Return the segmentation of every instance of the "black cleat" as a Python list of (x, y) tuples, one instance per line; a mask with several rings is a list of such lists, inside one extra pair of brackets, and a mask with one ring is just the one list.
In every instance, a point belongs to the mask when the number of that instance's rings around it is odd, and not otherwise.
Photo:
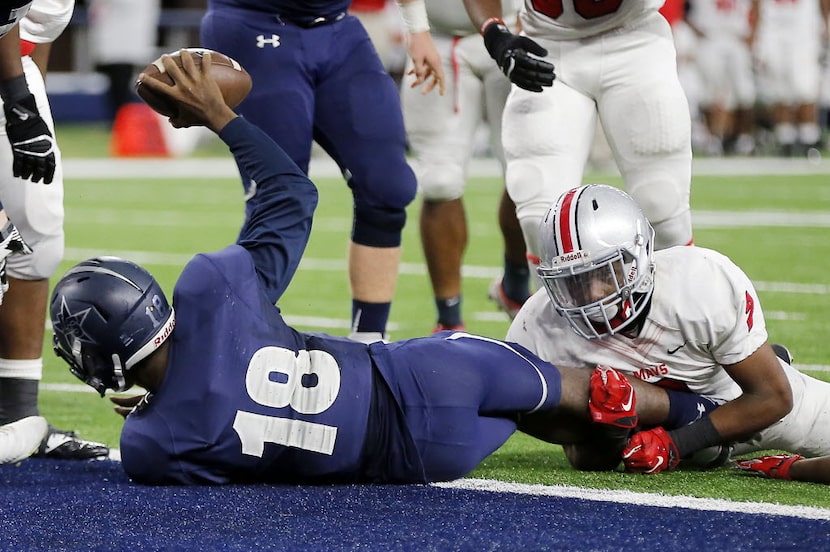
[(83, 460), (109, 457), (109, 447), (103, 444), (79, 439), (74, 431), (65, 431), (57, 429), (50, 425), (47, 435), (34, 455), (34, 457), (56, 459)]
[(778, 358), (782, 360), (787, 364), (792, 365), (793, 361), (793, 357), (789, 350), (786, 346), (779, 344), (770, 344), (775, 353)]

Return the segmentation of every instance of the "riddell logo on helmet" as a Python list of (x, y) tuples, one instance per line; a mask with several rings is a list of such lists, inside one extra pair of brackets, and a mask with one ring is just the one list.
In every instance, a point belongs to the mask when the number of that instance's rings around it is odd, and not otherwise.
[(163, 343), (173, 330), (175, 326), (175, 318), (171, 318), (170, 323), (166, 325), (163, 331), (154, 338), (153, 343), (154, 347), (158, 347)]
[(583, 260), (584, 256), (582, 251), (576, 251), (574, 252), (566, 253), (558, 256), (557, 261), (559, 263), (566, 263), (578, 260)]

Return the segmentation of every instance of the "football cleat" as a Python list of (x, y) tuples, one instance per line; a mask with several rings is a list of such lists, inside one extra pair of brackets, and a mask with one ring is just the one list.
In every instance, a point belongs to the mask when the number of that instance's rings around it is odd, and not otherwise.
[(508, 297), (504, 290), (502, 278), (496, 278), (491, 284), (488, 291), (488, 298), (496, 303), (497, 307), (504, 312), (507, 313), (511, 320), (515, 318), (521, 308), (523, 303), (519, 303)]
[(14, 464), (27, 458), (37, 451), (39, 446), (48, 432), (48, 424), (44, 418), (39, 416), (30, 416), (5, 425), (0, 426), (0, 464)]
[(793, 357), (791, 353), (787, 347), (783, 345), (779, 344), (770, 344), (775, 353), (778, 358), (782, 360), (787, 364), (792, 365), (793, 361)]
[(65, 431), (57, 429), (50, 425), (46, 437), (42, 440), (35, 456), (42, 458), (77, 460), (84, 460), (109, 457), (109, 447), (103, 444), (79, 439), (74, 431)]
[(638, 418), (636, 411), (636, 396), (633, 388), (624, 374), (608, 366), (598, 365), (591, 374), (589, 385), (589, 409), (593, 422), (607, 424), (626, 429), (632, 429), (637, 426)]
[(6, 259), (11, 253), (24, 254), (31, 254), (32, 250), (26, 243), (21, 236), (19, 232), (12, 222), (9, 219), (0, 231), (0, 304), (2, 304), (4, 294), (8, 291), (9, 287), (6, 271)]

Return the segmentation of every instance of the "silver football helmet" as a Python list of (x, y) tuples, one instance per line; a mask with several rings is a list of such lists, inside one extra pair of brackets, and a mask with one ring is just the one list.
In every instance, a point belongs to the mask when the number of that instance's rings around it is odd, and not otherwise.
[(540, 225), (542, 257), (537, 271), (557, 312), (564, 316), (575, 331), (589, 340), (621, 332), (631, 325), (648, 304), (653, 292), (653, 272), (652, 253), (654, 230), (635, 201), (617, 188), (600, 184), (590, 184), (566, 191), (547, 212)]

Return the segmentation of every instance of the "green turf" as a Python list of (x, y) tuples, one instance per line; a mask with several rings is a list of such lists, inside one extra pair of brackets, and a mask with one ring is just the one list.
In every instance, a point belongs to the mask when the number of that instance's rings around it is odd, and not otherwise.
[[(67, 257), (59, 272), (80, 260), (78, 252), (170, 254), (161, 261), (145, 263), (169, 292), (187, 256), (197, 251), (217, 249), (233, 241), (241, 221), (242, 208), (238, 181), (233, 178), (203, 179), (155, 179), (68, 180), (65, 186)], [(830, 352), (826, 343), (830, 295), (827, 291), (830, 250), (830, 227), (774, 227), (696, 228), (696, 244), (717, 248), (737, 261), (755, 281), (818, 286), (814, 292), (759, 291), (766, 314), (771, 340), (788, 344), (800, 364), (830, 366)], [(617, 473), (579, 473), (569, 469), (560, 448), (517, 435), (473, 472), (473, 476), (532, 483), (561, 484), (830, 507), (825, 486), (760, 480), (726, 468), (710, 472), (685, 471), (652, 477)], [(347, 280), (344, 270), (351, 201), (346, 188), (337, 178), (319, 179), (320, 203), (306, 257), (316, 262), (302, 266), (280, 305), (286, 315), (348, 319), (350, 308)], [(823, 176), (695, 177), (692, 200), (695, 211), (742, 212), (830, 213), (830, 178)], [(434, 327), (435, 316), (417, 230), (418, 200), (411, 206), (404, 238), (403, 262), (417, 271), (401, 274), (390, 321), (399, 327), (391, 333), (394, 339), (426, 334)], [(79, 430), (83, 436), (117, 446), (120, 422), (106, 401), (91, 393), (41, 390), (41, 410), (56, 425)], [(495, 178), (474, 178), (467, 187), (466, 201), (471, 232), (465, 264), (471, 267), (489, 267), (497, 274), (503, 253), (495, 215), (501, 186)], [(509, 324), (485, 297), (490, 277), (468, 277), (464, 283), (464, 310), (469, 331), (502, 338)], [(64, 126), (57, 131), (66, 158), (99, 157), (107, 154), (105, 127)], [(45, 345), (44, 383), (78, 383)], [(224, 155), (222, 146), (213, 143), (198, 151), (196, 156)], [(301, 326), (301, 329), (323, 330), (343, 335), (346, 331)], [(827, 380), (825, 371), (813, 374)]]

